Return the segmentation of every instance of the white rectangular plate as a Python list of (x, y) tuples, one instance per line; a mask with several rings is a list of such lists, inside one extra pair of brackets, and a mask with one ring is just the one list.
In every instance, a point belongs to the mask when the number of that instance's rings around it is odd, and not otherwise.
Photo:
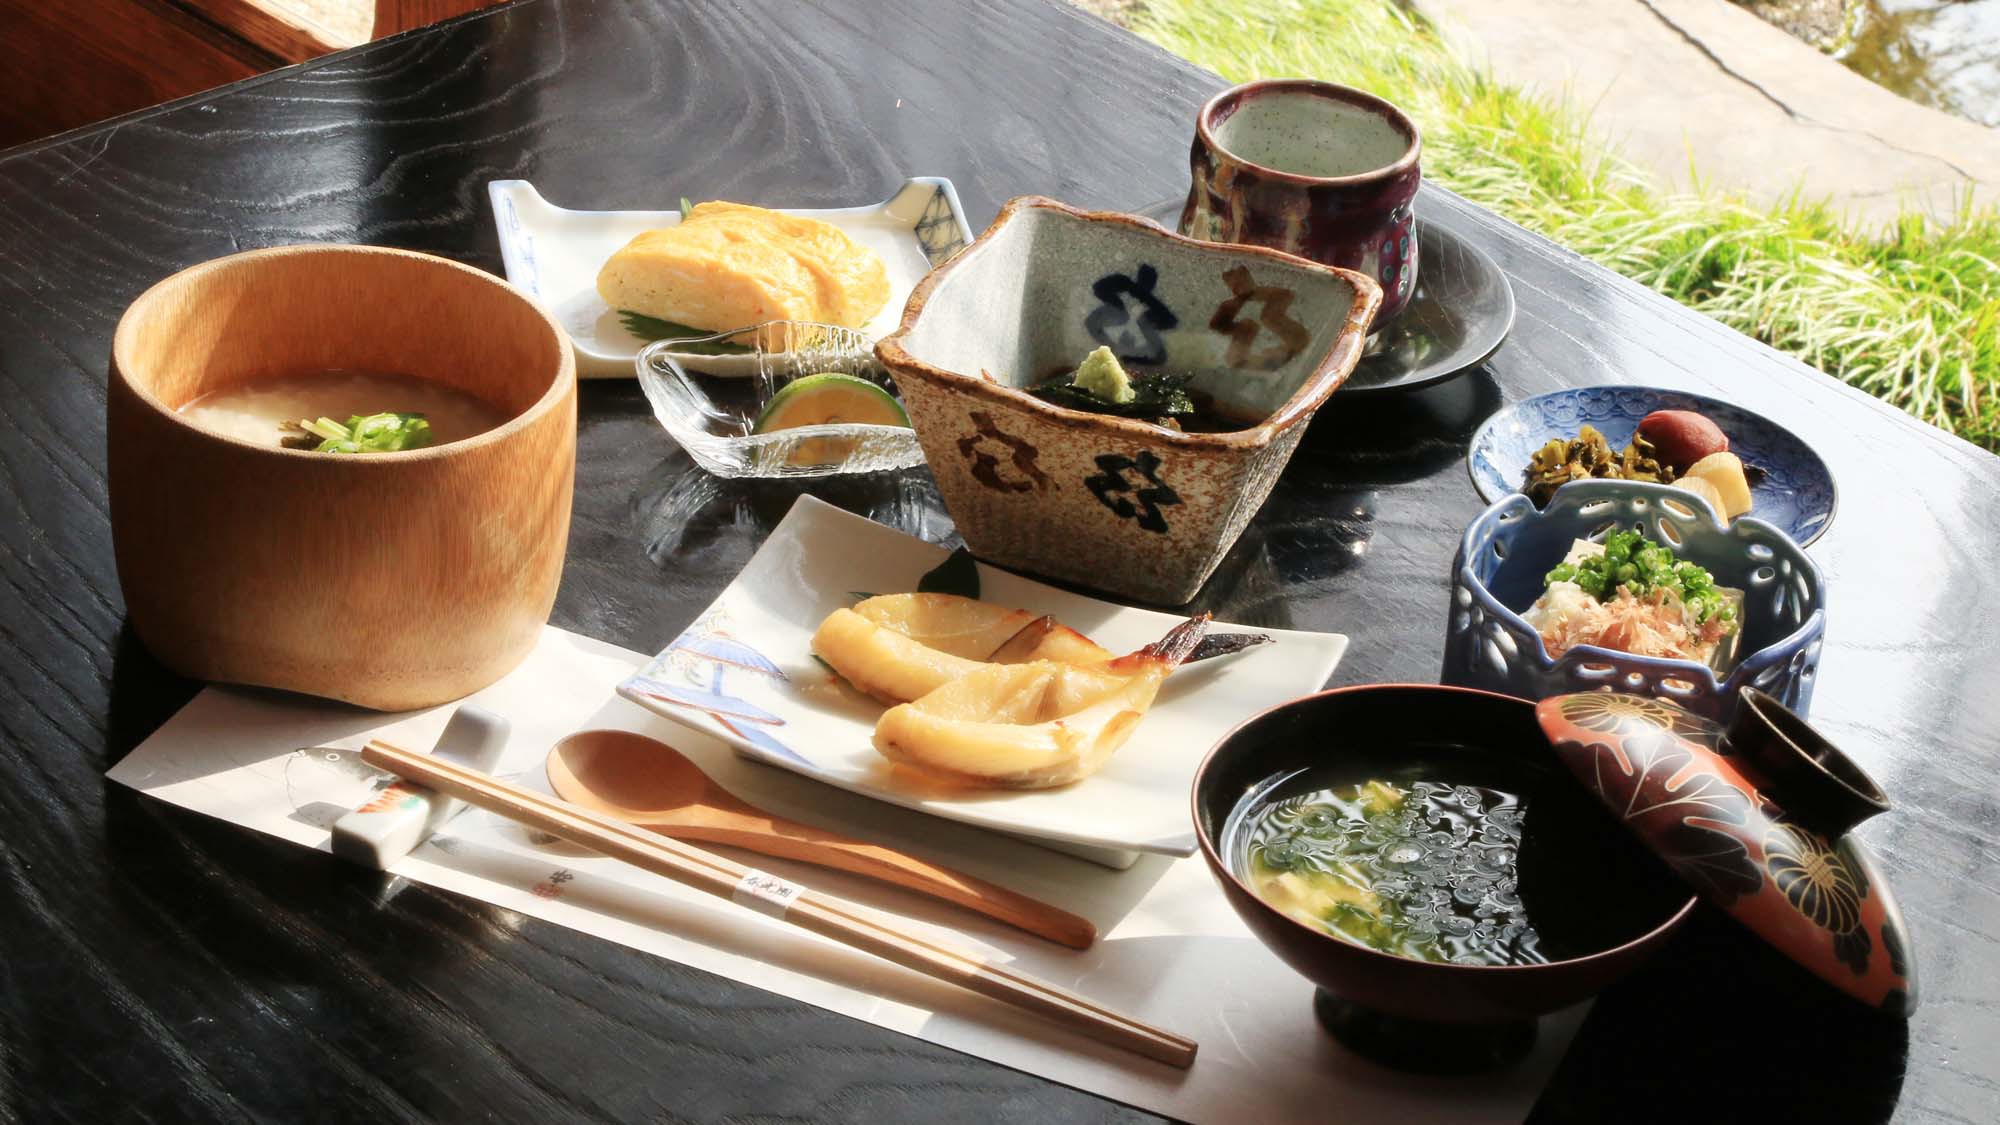
[[(507, 280), (543, 303), (573, 338), (580, 378), (634, 377), (636, 354), (648, 341), (627, 332), (618, 315), (597, 295), (596, 278), (607, 259), (640, 232), (679, 224), (680, 211), (584, 211), (561, 208), (545, 200), (528, 180), (500, 180), (488, 184)], [(914, 285), (934, 266), (961, 250), (972, 238), (953, 184), (945, 178), (916, 176), (880, 204), (840, 209), (785, 209), (785, 213), (830, 222), (882, 258), (891, 290), (883, 309), (863, 329), (874, 339), (895, 330)], [(698, 370), (713, 375), (754, 375), (754, 361), (741, 356), (700, 358)]]
[[(803, 495), (730, 586), (684, 633), (619, 690), (621, 694), (682, 725), (716, 736), (748, 756), (905, 807), (1058, 845), (1184, 856), (1194, 851), (1189, 792), (1196, 767), (1223, 733), (1269, 706), (1321, 689), (1347, 647), (1344, 635), (1253, 628), (1277, 640), (1232, 656), (1190, 665), (1169, 678), (1139, 729), (1098, 774), (1065, 787), (1045, 790), (965, 790), (933, 785), (894, 767), (872, 747), (873, 728), (883, 708), (842, 685), (811, 655), (810, 638), (826, 615), (865, 594), (906, 592), (945, 557), (946, 550)], [(1130, 652), (1158, 639), (1183, 618), (1126, 607), (1067, 592), (981, 564), (981, 599), (1056, 617), (1114, 652)]]

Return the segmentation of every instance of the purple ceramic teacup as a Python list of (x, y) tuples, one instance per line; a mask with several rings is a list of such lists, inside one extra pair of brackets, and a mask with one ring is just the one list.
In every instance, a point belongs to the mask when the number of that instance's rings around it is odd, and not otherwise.
[(1362, 91), (1312, 79), (1257, 80), (1222, 92), (1206, 103), (1198, 116), (1191, 157), (1193, 181), (1180, 223), (1180, 233), (1206, 241), (1253, 244), (1289, 252), (1324, 264), (1357, 270), (1379, 280), (1384, 296), (1372, 326), (1378, 327), (1402, 310), (1414, 290), (1419, 256), (1413, 229), (1413, 202), (1420, 183), (1420, 137), (1416, 125), (1395, 105)]

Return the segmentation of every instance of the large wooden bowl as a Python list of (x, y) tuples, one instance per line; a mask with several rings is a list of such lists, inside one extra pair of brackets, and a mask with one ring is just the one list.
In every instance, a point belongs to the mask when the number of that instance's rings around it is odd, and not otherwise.
[[(498, 679), (525, 657), (552, 607), (566, 547), (574, 479), (576, 394), (572, 346), (558, 325), (533, 302), (489, 274), (436, 257), (377, 247), (308, 244), (232, 255), (184, 270), (153, 286), (128, 309), (115, 331), (108, 397), (109, 491), (117, 567), (131, 623), (146, 646), (169, 667), (195, 678), (292, 690), (386, 710), (418, 708), (459, 698)], [(337, 455), (260, 446), (198, 428), (176, 411), (202, 394), (252, 380), (332, 370), (415, 374), (473, 392), (509, 413), (510, 421), (467, 440), (400, 454)]]

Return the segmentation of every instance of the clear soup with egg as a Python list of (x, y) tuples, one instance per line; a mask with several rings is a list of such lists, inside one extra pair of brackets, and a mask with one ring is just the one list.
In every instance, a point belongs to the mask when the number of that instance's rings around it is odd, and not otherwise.
[(1239, 803), (1223, 833), (1224, 857), (1253, 892), (1280, 911), (1333, 936), (1386, 953), (1417, 960), (1491, 966), (1533, 965), (1587, 955), (1637, 938), (1662, 922), (1685, 896), (1670, 873), (1570, 779), (1549, 771), (1439, 748), (1335, 768), (1297, 770), (1269, 779)]

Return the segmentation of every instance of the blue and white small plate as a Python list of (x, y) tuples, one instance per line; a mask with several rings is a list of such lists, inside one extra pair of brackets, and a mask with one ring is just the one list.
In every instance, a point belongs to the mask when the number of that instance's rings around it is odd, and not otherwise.
[(1752, 483), (1753, 516), (1778, 528), (1803, 547), (1819, 537), (1830, 523), (1836, 507), (1836, 489), (1828, 466), (1802, 439), (1762, 415), (1697, 394), (1633, 385), (1607, 385), (1562, 389), (1511, 404), (1494, 413), (1474, 435), (1467, 454), (1468, 469), (1477, 491), (1489, 504), (1521, 489), (1531, 456), (1552, 438), (1574, 439), (1584, 424), (1594, 426), (1614, 449), (1622, 449), (1632, 438), (1641, 419), (1658, 409), (1697, 411), (1714, 421), (1728, 439), (1731, 451), (1764, 475)]
[[(599, 297), (595, 281), (605, 261), (640, 232), (679, 224), (680, 211), (589, 211), (564, 209), (545, 200), (528, 180), (500, 180), (488, 185), (507, 280), (543, 303), (573, 338), (580, 378), (634, 378), (636, 356), (649, 341), (628, 331), (618, 314)], [(881, 204), (837, 209), (782, 209), (785, 213), (829, 222), (883, 259), (890, 287), (888, 301), (862, 330), (872, 341), (896, 329), (916, 281), (968, 244), (972, 236), (954, 186), (944, 177), (911, 177)], [(703, 374), (747, 377), (757, 373), (755, 359), (741, 355), (703, 357), (687, 365)]]

